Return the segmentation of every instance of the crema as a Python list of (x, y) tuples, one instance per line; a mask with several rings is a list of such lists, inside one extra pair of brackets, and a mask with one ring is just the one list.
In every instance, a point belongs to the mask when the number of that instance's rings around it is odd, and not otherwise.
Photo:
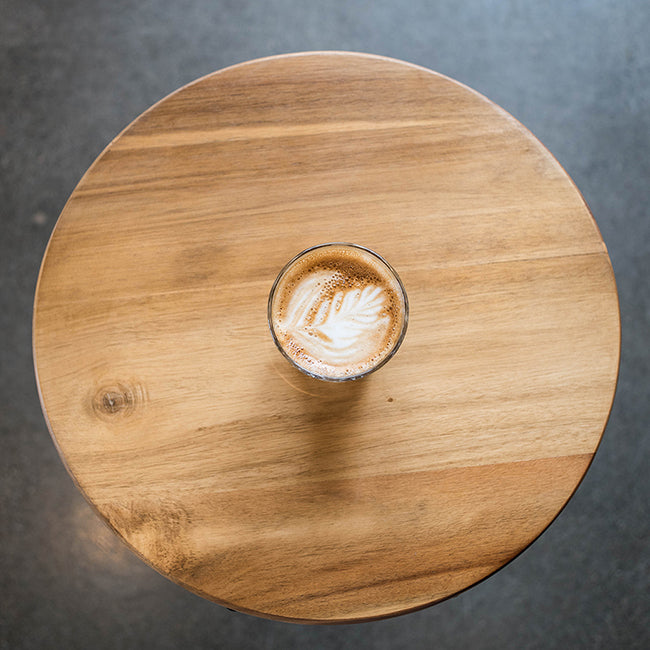
[(321, 245), (307, 250), (294, 258), (281, 272), (272, 289), (269, 301), (269, 323), (278, 347), (289, 360), (306, 373), (319, 378), (337, 381), (358, 378), (382, 365), (396, 351), (405, 333), (408, 314), (408, 305), (403, 285), (393, 268), (376, 253), (357, 245), (333, 243)]

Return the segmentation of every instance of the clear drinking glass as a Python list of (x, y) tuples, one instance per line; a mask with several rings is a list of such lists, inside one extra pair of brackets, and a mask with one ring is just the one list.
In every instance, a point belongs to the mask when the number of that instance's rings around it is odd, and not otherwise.
[(291, 259), (280, 272), (271, 289), (268, 302), (268, 321), (272, 336), (280, 352), (298, 369), (311, 377), (328, 381), (346, 381), (358, 379), (378, 369), (393, 357), (403, 341), (407, 329), (409, 308), (405, 289), (397, 273), (385, 259), (366, 247), (344, 242), (331, 242), (308, 248)]

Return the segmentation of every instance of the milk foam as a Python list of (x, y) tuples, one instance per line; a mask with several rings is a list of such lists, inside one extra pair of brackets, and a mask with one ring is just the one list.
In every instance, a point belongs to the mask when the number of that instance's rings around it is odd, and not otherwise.
[(368, 251), (343, 245), (332, 245), (312, 250), (294, 262), (278, 281), (271, 307), (272, 325), (278, 342), (284, 351), (297, 365), (311, 373), (331, 378), (343, 378), (364, 373), (378, 364), (392, 351), (402, 332), (405, 314), (405, 302), (402, 296), (401, 286), (381, 260)]

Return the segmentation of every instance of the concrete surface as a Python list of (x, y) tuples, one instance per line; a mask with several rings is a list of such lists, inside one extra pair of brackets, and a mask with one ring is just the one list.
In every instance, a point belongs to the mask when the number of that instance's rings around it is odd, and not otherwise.
[[(649, 440), (650, 286), (647, 281), (650, 241), (650, 3), (644, 0), (461, 1), (327, 0), (205, 0), (0, 0), (0, 648), (586, 648), (649, 648)], [(49, 437), (38, 401), (31, 360), (31, 307), (40, 260), (57, 217), (79, 178), (112, 137), (147, 107), (181, 85), (223, 66), (266, 55), (316, 49), (355, 50), (387, 55), (424, 65), (471, 85), (515, 115), (543, 141), (565, 167), (589, 202), (610, 251), (619, 286), (623, 327), (623, 349), (619, 387), (608, 429), (590, 472), (565, 511), (529, 550), (493, 577), (452, 600), (420, 612), (384, 621), (351, 626), (308, 627), (267, 621), (227, 611), (181, 589), (140, 562), (100, 523), (72, 484)]]

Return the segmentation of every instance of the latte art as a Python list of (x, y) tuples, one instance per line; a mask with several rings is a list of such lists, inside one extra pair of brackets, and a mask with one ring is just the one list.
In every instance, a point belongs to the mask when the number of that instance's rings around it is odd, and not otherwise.
[(345, 244), (329, 244), (306, 251), (288, 265), (280, 275), (272, 292), (269, 304), (269, 321), (275, 339), (282, 352), (303, 371), (323, 379), (339, 380), (354, 378), (371, 371), (384, 362), (395, 350), (401, 340), (406, 324), (406, 299), (400, 282), (392, 270), (383, 260), (367, 249)]
[(339, 291), (330, 299), (325, 297), (319, 287), (327, 277), (327, 273), (319, 273), (303, 280), (296, 289), (288, 305), (285, 319), (287, 332), (302, 344), (305, 354), (315, 358), (326, 358), (331, 364), (357, 363), (367, 356), (369, 344), (377, 336), (384, 337), (387, 329), (390, 325), (390, 318), (383, 314), (387, 300), (387, 293), (380, 287), (369, 285), (362, 289), (354, 288)]

